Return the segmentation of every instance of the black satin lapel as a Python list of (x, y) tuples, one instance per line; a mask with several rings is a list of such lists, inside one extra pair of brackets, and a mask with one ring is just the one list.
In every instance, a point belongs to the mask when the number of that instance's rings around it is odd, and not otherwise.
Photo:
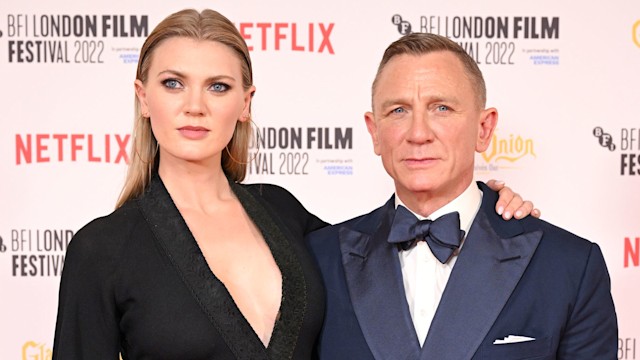
[(236, 358), (249, 360), (258, 359), (268, 359), (267, 353), (262, 343), (237, 307), (224, 285), (214, 276), (194, 238), (158, 175), (155, 175), (144, 195), (136, 201), (155, 236), (156, 242), (163, 250), (198, 303)]
[(370, 228), (376, 230), (371, 235), (344, 228), (339, 233), (343, 264), (352, 305), (366, 341), (376, 359), (416, 359), (420, 352), (420, 345), (417, 338), (406, 299), (399, 259), (396, 246), (387, 242), (387, 238), (393, 214), (393, 200), (386, 204), (381, 222), (376, 219), (371, 219)]
[(458, 360), (471, 359), (503, 308), (526, 269), (541, 239), (542, 232), (525, 233), (511, 238), (502, 238), (497, 235), (484, 212), (480, 210), (471, 228), (451, 274), (423, 347), (421, 359)]
[(260, 230), (271, 251), (273, 257), (281, 272), (282, 280), (282, 295), (279, 318), (276, 322), (267, 351), (270, 359), (292, 359), (307, 308), (307, 300), (306, 284), (302, 267), (291, 243), (296, 239), (289, 239), (284, 235), (290, 233), (282, 230), (277, 226), (275, 221), (253, 195), (240, 185), (231, 182), (232, 189), (253, 221)]

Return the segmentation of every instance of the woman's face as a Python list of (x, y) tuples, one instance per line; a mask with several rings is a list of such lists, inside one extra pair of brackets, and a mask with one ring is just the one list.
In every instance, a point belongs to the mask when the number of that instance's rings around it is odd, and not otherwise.
[(200, 41), (188, 38), (176, 37), (163, 41), (153, 52), (146, 83), (136, 80), (135, 85), (136, 94), (141, 104), (142, 115), (150, 118), (153, 133), (159, 144), (160, 158), (160, 166), (186, 162), (220, 166), (221, 153), (232, 137), (237, 121), (247, 121), (251, 94), (255, 89), (244, 90), (242, 84), (241, 62), (229, 47), (220, 43), (212, 41)]

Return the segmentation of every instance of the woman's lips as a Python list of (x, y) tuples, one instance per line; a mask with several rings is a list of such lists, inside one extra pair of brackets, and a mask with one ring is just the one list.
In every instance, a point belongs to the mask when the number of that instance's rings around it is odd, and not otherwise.
[(209, 130), (203, 127), (195, 126), (185, 126), (178, 129), (181, 134), (185, 137), (189, 139), (197, 140), (203, 138), (208, 134)]

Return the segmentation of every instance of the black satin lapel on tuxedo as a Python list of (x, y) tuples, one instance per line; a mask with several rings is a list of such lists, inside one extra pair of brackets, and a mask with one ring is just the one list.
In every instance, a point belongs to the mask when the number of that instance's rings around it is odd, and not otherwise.
[(452, 272), (429, 330), (420, 359), (458, 360), (471, 359), (502, 310), (526, 269), (537, 247), (542, 236), (541, 232), (524, 233), (510, 238), (503, 238), (496, 234), (485, 212), (481, 209), (473, 223)]
[(420, 352), (420, 346), (411, 317), (405, 294), (396, 244), (390, 244), (387, 239), (393, 217), (394, 203), (392, 198), (383, 208), (384, 216), (368, 219), (372, 223), (361, 227), (375, 230), (370, 234), (366, 234), (346, 228), (341, 228), (339, 233), (342, 258), (348, 288), (353, 308), (369, 348), (376, 359), (416, 359)]
[(248, 214), (262, 233), (281, 272), (283, 292), (280, 310), (281, 316), (276, 322), (269, 347), (266, 349), (238, 308), (223, 283), (213, 274), (186, 223), (176, 207), (160, 178), (156, 173), (145, 193), (137, 202), (146, 220), (149, 224), (155, 236), (156, 243), (164, 252), (173, 265), (199, 305), (237, 359), (255, 360), (266, 359), (286, 359), (292, 356), (305, 309), (306, 299), (304, 278), (299, 263), (282, 232), (275, 226), (266, 212), (249, 193), (238, 185), (230, 184)]

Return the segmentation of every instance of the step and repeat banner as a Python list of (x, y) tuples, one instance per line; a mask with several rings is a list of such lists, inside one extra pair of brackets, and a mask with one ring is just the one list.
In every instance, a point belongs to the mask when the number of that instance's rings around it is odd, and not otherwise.
[(294, 1), (104, 1), (92, 2), (28, 0), (5, 0), (0, 5), (0, 259), (0, 359), (42, 360), (51, 358), (59, 282), (68, 243), (77, 230), (92, 219), (112, 212), (124, 179), (131, 142), (135, 70), (141, 45), (154, 26), (168, 14), (186, 7), (216, 9), (235, 22), (251, 50), (257, 91), (253, 103), (253, 117), (261, 140), (259, 153), (255, 149), (247, 181), (281, 184), (297, 196), (307, 208), (329, 222), (341, 221), (380, 206), (391, 194), (394, 186), (373, 152), (362, 114), (370, 108), (370, 87), (385, 46), (407, 32), (431, 32), (447, 36), (460, 43), (479, 64), (487, 81), (488, 105), (498, 108), (500, 120), (490, 149), (476, 158), (477, 179), (501, 179), (542, 209), (543, 218), (601, 245), (609, 268), (619, 323), (619, 359), (640, 359), (640, 83), (640, 3), (632, 0), (572, 4), (545, 0), (525, 4), (503, 0), (434, 2), (430, 0), (381, 2), (327, 0), (310, 3)]

